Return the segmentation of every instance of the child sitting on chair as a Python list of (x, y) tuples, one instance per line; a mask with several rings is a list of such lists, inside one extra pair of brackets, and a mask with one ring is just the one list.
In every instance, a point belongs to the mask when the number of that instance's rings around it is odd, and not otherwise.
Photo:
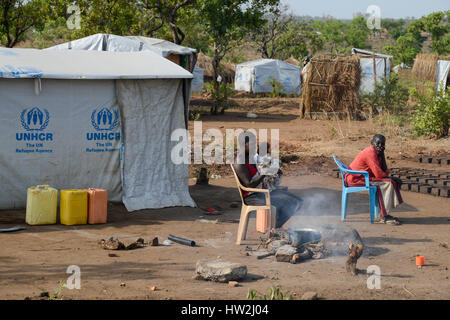
[(279, 161), (277, 159), (273, 159), (270, 153), (270, 144), (266, 142), (261, 142), (258, 148), (258, 152), (254, 158), (256, 166), (258, 170), (258, 175), (262, 175), (266, 176), (263, 181), (263, 186), (271, 191), (277, 189), (281, 185), (282, 172), (279, 165)]

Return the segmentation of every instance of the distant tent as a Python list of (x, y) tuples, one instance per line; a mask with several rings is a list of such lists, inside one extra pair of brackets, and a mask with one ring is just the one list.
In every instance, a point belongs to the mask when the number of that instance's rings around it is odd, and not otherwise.
[(438, 60), (437, 65), (437, 70), (436, 87), (439, 91), (442, 87), (445, 88), (450, 85), (449, 73), (450, 69), (450, 61), (446, 60)]
[(448, 74), (448, 67), (450, 60), (450, 56), (439, 56), (436, 54), (420, 54), (415, 57), (412, 73), (419, 79), (432, 82), (436, 84), (436, 88), (439, 89), (441, 81), (443, 81), (445, 86), (446, 86)]
[(285, 62), (289, 63), (295, 66), (300, 66), (300, 62), (298, 60), (291, 56), (291, 57), (285, 60)]
[(186, 109), (189, 103), (184, 90), (186, 82), (192, 80), (192, 73), (152, 52), (104, 52), (100, 51), (14, 49), (0, 48), (0, 110), (2, 146), (0, 153), (0, 209), (24, 208), (26, 204), (27, 187), (38, 185), (50, 185), (58, 189), (84, 189), (92, 187), (107, 189), (110, 201), (122, 201), (129, 211), (177, 206), (195, 206), (188, 189), (188, 164), (175, 164), (171, 159), (172, 149), (179, 143), (170, 140), (172, 133), (178, 129), (186, 129)]
[(203, 91), (204, 81), (204, 69), (197, 66), (196, 65), (193, 72), (194, 78), (192, 82), (191, 89), (192, 92), (201, 92)]
[(192, 72), (195, 65), (197, 50), (190, 48), (181, 46), (166, 40), (159, 39), (140, 36), (128, 36), (126, 37), (108, 34), (95, 34), (90, 36), (64, 43), (45, 49), (46, 50), (84, 50), (107, 51), (125, 52), (146, 51), (151, 51), (165, 58), (166, 58)]
[(255, 93), (272, 92), (273, 90), (270, 80), (272, 78), (282, 84), (283, 87), (281, 92), (289, 94), (300, 94), (301, 88), (300, 68), (284, 61), (271, 59), (259, 59), (240, 64), (236, 66), (235, 85), (235, 90)]
[(353, 47), (352, 52), (353, 55), (358, 55), (360, 60), (361, 72), (360, 87), (360, 91), (369, 92), (373, 92), (375, 88), (375, 83), (382, 81), (383, 78), (389, 77), (390, 74), (393, 56), (377, 53), (370, 51), (354, 48)]

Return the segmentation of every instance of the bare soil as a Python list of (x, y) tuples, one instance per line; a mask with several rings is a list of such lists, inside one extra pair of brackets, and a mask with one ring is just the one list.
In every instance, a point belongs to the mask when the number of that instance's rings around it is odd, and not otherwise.
[[(431, 164), (419, 164), (417, 155), (450, 152), (449, 139), (434, 140), (416, 139), (398, 133), (398, 128), (383, 127), (373, 122), (309, 120), (299, 120), (296, 115), (296, 99), (284, 99), (256, 98), (253, 104), (244, 96), (237, 107), (220, 116), (202, 115), (203, 129), (260, 128), (280, 130), (280, 148), (285, 159), (283, 184), (292, 192), (306, 200), (303, 209), (287, 223), (287, 227), (345, 224), (357, 230), (366, 246), (357, 264), (359, 272), (355, 277), (345, 271), (345, 257), (337, 256), (295, 264), (277, 262), (273, 256), (258, 260), (255, 256), (247, 255), (249, 249), (256, 249), (264, 235), (256, 232), (254, 214), (250, 219), (248, 236), (244, 245), (235, 245), (240, 209), (231, 207), (231, 203), (240, 201), (234, 180), (227, 165), (208, 167), (209, 172), (219, 175), (219, 179), (211, 179), (208, 186), (195, 185), (194, 179), (190, 179), (190, 193), (199, 206), (213, 206), (221, 209), (221, 215), (208, 216), (200, 209), (182, 207), (140, 211), (128, 213), (122, 204), (109, 204), (108, 224), (101, 225), (66, 226), (62, 225), (30, 226), (25, 224), (25, 210), (0, 211), (0, 228), (22, 225), (26, 230), (9, 233), (0, 233), (0, 299), (49, 299), (39, 297), (43, 291), (53, 296), (70, 275), (65, 272), (70, 264), (81, 268), (81, 290), (64, 289), (54, 298), (75, 299), (245, 299), (250, 288), (266, 294), (274, 284), (298, 300), (307, 291), (317, 292), (320, 299), (450, 299), (450, 237), (450, 199), (403, 191), (405, 203), (393, 213), (404, 223), (399, 226), (370, 224), (368, 194), (351, 194), (346, 222), (340, 222), (341, 181), (327, 175), (328, 171), (335, 168), (331, 156), (336, 155), (345, 163), (349, 163), (358, 152), (368, 145), (372, 134), (379, 132), (388, 136), (387, 147), (388, 166), (395, 167), (425, 168), (448, 172), (450, 167)], [(247, 265), (249, 276), (236, 287), (225, 284), (194, 280), (196, 262), (201, 259), (217, 257)], [(150, 241), (157, 236), (161, 244), (170, 234), (194, 240), (198, 246), (192, 247), (176, 244), (125, 251), (103, 250), (97, 241), (114, 236), (127, 245), (139, 238)], [(381, 272), (381, 289), (367, 289), (367, 267), (377, 265)], [(425, 266), (419, 270), (415, 264), (415, 255), (425, 255)], [(260, 115), (255, 119), (246, 118), (246, 113), (251, 111)], [(191, 166), (191, 177), (195, 176), (195, 166)]]

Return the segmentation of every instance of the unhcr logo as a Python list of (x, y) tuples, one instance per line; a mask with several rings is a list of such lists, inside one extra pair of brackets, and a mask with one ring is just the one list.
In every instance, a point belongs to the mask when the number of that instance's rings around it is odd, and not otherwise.
[(34, 107), (27, 111), (29, 109), (24, 109), (21, 114), (20, 118), (23, 128), (27, 131), (43, 131), (48, 125), (50, 117), (49, 113), (45, 108), (43, 113), (39, 108)]
[(50, 117), (48, 110), (46, 109), (41, 110), (39, 107), (34, 107), (30, 109), (24, 109), (21, 113), (20, 117), (20, 121), (22, 126), (27, 132), (23, 133), (16, 133), (16, 141), (53, 141), (53, 133), (47, 133), (41, 132), (46, 129), (49, 123)]
[(120, 132), (107, 132), (112, 131), (119, 126), (119, 114), (117, 109), (113, 110), (109, 110), (108, 108), (102, 108), (99, 110), (95, 109), (91, 115), (91, 123), (93, 127), (97, 132), (93, 132), (87, 133), (86, 138), (90, 141), (113, 140), (120, 140)]
[(108, 109), (107, 108), (103, 108), (97, 112), (97, 110), (93, 110), (91, 117), (91, 122), (94, 128), (98, 131), (110, 131), (115, 129), (118, 125), (119, 118), (118, 111), (117, 109), (112, 112)]

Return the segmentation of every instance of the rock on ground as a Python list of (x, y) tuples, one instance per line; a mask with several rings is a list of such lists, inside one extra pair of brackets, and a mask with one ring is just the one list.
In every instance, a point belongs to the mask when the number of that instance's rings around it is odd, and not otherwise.
[(317, 300), (318, 298), (318, 294), (315, 292), (306, 292), (306, 294), (305, 292), (301, 298), (301, 300)]
[(237, 281), (242, 279), (246, 277), (247, 273), (247, 268), (244, 264), (234, 263), (230, 262), (219, 259), (205, 259), (203, 260), (199, 260), (196, 265), (196, 279), (201, 280), (205, 280), (225, 283), (231, 281)]
[(278, 249), (275, 255), (277, 261), (280, 262), (289, 262), (291, 261), (293, 256), (297, 253), (297, 248), (294, 247), (290, 245), (284, 245)]
[(272, 254), (276, 254), (277, 250), (281, 247), (288, 244), (288, 241), (284, 240), (274, 240), (269, 243), (267, 247), (268, 252)]

